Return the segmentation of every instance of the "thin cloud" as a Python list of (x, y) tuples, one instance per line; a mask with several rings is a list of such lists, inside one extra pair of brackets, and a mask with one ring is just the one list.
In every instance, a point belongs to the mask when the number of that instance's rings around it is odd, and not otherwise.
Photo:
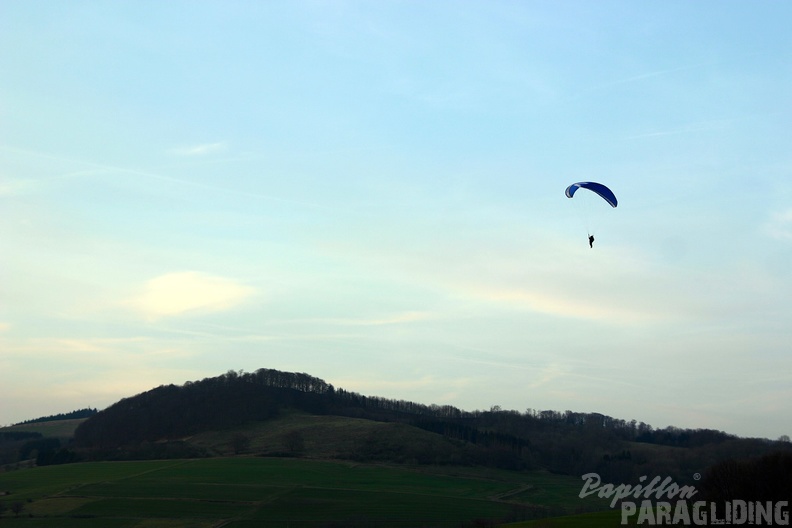
[[(645, 80), (675, 74), (680, 72), (704, 69), (729, 62), (724, 60), (711, 61), (701, 62), (674, 67), (649, 71), (593, 85), (579, 92), (576, 96), (581, 96), (588, 93), (613, 88), (621, 85), (645, 81)], [(756, 54), (754, 53), (744, 54), (745, 58)]]
[(579, 299), (565, 297), (557, 294), (551, 295), (525, 290), (512, 290), (492, 288), (484, 288), (477, 291), (478, 296), (491, 301), (507, 303), (516, 307), (540, 313), (562, 317), (625, 324), (663, 320), (667, 317), (660, 314), (637, 310), (633, 307), (610, 306)]
[(657, 130), (626, 136), (622, 139), (628, 140), (667, 136), (700, 132), (714, 131), (721, 130), (727, 127), (733, 120), (729, 119), (721, 119), (708, 121), (692, 123), (672, 129)]
[[(312, 202), (281, 197), (260, 193), (241, 190), (228, 186), (208, 184), (202, 182), (179, 178), (158, 172), (105, 164), (59, 156), (55, 156), (44, 152), (22, 149), (6, 145), (0, 145), (0, 150), (4, 150), (33, 157), (39, 159), (70, 163), (90, 167), (90, 170), (73, 171), (56, 177), (45, 179), (49, 181), (85, 176), (96, 176), (105, 173), (115, 173), (142, 177), (152, 180), (199, 190), (263, 200), (312, 209), (330, 211), (337, 213), (339, 209)], [(18, 180), (6, 182), (0, 182), (0, 197), (7, 195), (16, 195), (35, 190), (40, 186), (39, 182), (33, 182), (25, 180)], [(200, 146), (184, 148), (185, 152), (193, 150), (195, 156)], [(208, 145), (225, 145), (225, 142), (221, 142)]]
[(224, 152), (228, 150), (228, 144), (224, 141), (219, 142), (187, 146), (176, 148), (171, 151), (178, 156), (185, 156), (189, 157), (196, 156), (202, 156)]
[(254, 293), (254, 289), (227, 278), (189, 271), (166, 274), (149, 280), (139, 295), (125, 303), (145, 318), (153, 320), (190, 314), (202, 314), (229, 310), (237, 306)]
[(366, 379), (350, 378), (334, 380), (334, 383), (343, 387), (348, 387), (354, 390), (372, 394), (395, 393), (417, 390), (435, 389), (439, 387), (447, 388), (464, 388), (469, 384), (469, 380), (465, 378), (438, 379), (437, 377), (430, 375), (425, 375), (419, 378), (400, 379), (396, 380), (390, 379)]
[(435, 314), (419, 311), (409, 311), (378, 318), (323, 318), (297, 319), (280, 322), (285, 323), (314, 323), (344, 326), (378, 326), (400, 324), (424, 321), (438, 318)]
[(344, 320), (340, 321), (340, 324), (344, 324), (368, 326), (374, 326), (400, 324), (429, 320), (434, 318), (432, 314), (425, 312), (409, 311), (389, 317), (373, 319), (366, 319)]
[(4, 181), (0, 181), (0, 197), (11, 196), (19, 195), (24, 193), (26, 188), (28, 187), (27, 182), (20, 180), (8, 180)]
[(146, 337), (137, 336), (133, 337), (104, 338), (60, 337), (25, 338), (21, 339), (5, 339), (0, 342), (7, 358), (23, 358), (47, 356), (55, 354), (59, 357), (68, 357), (70, 362), (83, 363), (95, 362), (97, 356), (112, 357), (139, 355), (141, 350), (153, 340)]
[(783, 240), (792, 240), (792, 208), (772, 214), (770, 219), (765, 226), (765, 232), (772, 238)]

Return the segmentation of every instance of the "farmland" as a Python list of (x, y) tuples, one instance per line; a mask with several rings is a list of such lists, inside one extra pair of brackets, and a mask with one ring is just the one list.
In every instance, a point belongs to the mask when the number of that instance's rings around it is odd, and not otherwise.
[(440, 527), (509, 526), (527, 528), (620, 525), (620, 512), (607, 509), (609, 503), (592, 495), (580, 500), (581, 476), (595, 470), (606, 482), (634, 482), (642, 475), (667, 475), (683, 483), (711, 465), (739, 453), (742, 458), (765, 455), (745, 462), (739, 482), (751, 484), (756, 467), (778, 484), (771, 489), (783, 495), (790, 471), (778, 470), (790, 456), (770, 450), (789, 448), (787, 443), (735, 438), (718, 431), (640, 428), (597, 414), (461, 410), (365, 396), (335, 388), (310, 375), (261, 369), (254, 374), (234, 373), (177, 386), (162, 386), (121, 401), (83, 421), (36, 421), (4, 429), (0, 481), (0, 526), (176, 528), (289, 526), (300, 528), (359, 527)]
[(580, 489), (579, 479), (540, 472), (516, 472), (479, 468), (417, 468), (284, 458), (234, 457), (191, 460), (157, 461), (91, 462), (0, 473), (0, 489), (11, 493), (0, 500), (21, 503), (25, 506), (18, 516), (9, 511), (2, 516), (2, 526), (47, 527), (91, 526), (135, 528), (156, 527), (230, 527), (291, 526), (301, 528), (340, 526), (444, 527), (472, 526), (474, 521), (507, 522), (568, 513), (605, 506), (596, 500), (584, 501), (576, 497)]
[(76, 419), (49, 421), (30, 423), (0, 428), (0, 431), (9, 432), (24, 432), (39, 433), (43, 436), (57, 438), (72, 438), (76, 429), (80, 423), (85, 422), (84, 418)]

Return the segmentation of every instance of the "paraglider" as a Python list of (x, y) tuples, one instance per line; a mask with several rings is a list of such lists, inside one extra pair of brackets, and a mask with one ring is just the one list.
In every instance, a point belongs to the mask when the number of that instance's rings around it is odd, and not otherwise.
[(613, 192), (609, 188), (602, 184), (594, 182), (579, 182), (571, 185), (566, 189), (565, 193), (568, 198), (573, 198), (576, 191), (580, 188), (587, 189), (597, 194), (601, 197), (613, 207), (617, 207), (617, 199)]
[[(585, 189), (594, 193), (600, 197), (606, 202), (614, 208), (616, 208), (618, 203), (616, 196), (607, 186), (596, 182), (577, 182), (566, 188), (565, 193), (568, 198), (572, 198), (579, 189)], [(594, 238), (593, 234), (589, 230), (588, 237), (590, 248), (593, 248)]]

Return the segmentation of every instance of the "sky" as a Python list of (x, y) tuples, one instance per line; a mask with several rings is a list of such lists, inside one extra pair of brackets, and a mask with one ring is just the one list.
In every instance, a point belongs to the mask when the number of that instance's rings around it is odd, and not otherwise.
[[(101, 408), (156, 386), (263, 368), (309, 373), (348, 391), (470, 410), (492, 408), (596, 412), (662, 427), (711, 428), (746, 437), (776, 438), (792, 433), (792, 162), (789, 129), (792, 118), (792, 3), (777, 1), (394, 1), (0, 1), (0, 425), (88, 407)], [(613, 189), (620, 202), (615, 210), (587, 190), (566, 199), (564, 188), (577, 181), (598, 181)]]

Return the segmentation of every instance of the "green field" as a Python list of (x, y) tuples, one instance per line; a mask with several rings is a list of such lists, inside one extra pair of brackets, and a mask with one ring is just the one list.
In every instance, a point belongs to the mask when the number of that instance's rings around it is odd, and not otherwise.
[[(538, 520), (513, 523), (502, 525), (501, 528), (611, 528), (622, 526), (621, 521), (621, 512), (618, 509), (560, 517), (555, 517)], [(627, 526), (635, 526), (634, 519), (632, 522), (628, 522)]]
[(70, 438), (74, 436), (74, 432), (80, 424), (86, 420), (84, 417), (83, 419), (57, 420), (16, 425), (0, 428), (0, 431), (17, 432), (28, 432), (39, 433), (45, 437)]
[(0, 473), (0, 489), (11, 493), (0, 498), (9, 507), (14, 501), (25, 504), (19, 517), (7, 510), (0, 520), (1, 527), (94, 527), (175, 528), (291, 526), (301, 528), (339, 526), (444, 527), (472, 526), (475, 520), (486, 519), (501, 522), (534, 518), (540, 515), (562, 515), (580, 508), (591, 509), (605, 506), (597, 500), (584, 501), (576, 497), (580, 489), (579, 479), (538, 472), (510, 472), (482, 468), (404, 467), (360, 464), (304, 459), (239, 457), (168, 461), (96, 462), (45, 467)]

